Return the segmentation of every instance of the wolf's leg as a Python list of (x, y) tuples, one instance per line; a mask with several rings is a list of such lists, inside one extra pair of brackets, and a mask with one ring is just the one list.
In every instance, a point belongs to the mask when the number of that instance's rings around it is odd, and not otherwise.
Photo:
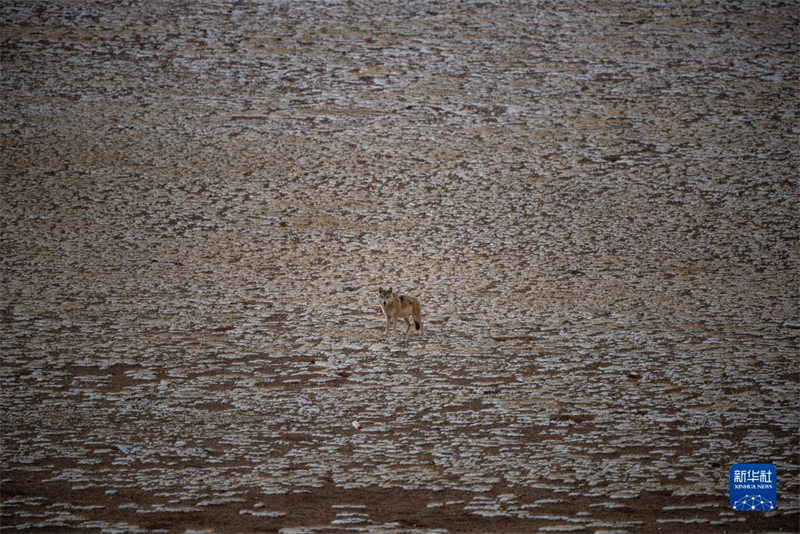
[(407, 315), (404, 319), (407, 327), (405, 334), (406, 338), (407, 337), (411, 327), (411, 324)]

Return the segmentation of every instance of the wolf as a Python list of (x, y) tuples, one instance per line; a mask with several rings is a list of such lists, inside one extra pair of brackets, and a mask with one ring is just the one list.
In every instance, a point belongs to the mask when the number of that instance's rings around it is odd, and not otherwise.
[(420, 301), (416, 298), (403, 295), (396, 295), (391, 288), (387, 289), (380, 287), (379, 293), (381, 308), (386, 318), (386, 322), (385, 335), (388, 334), (390, 324), (393, 320), (393, 328), (396, 328), (398, 317), (405, 320), (407, 327), (405, 335), (407, 337), (411, 326), (408, 317), (412, 314), (416, 330), (422, 330), (421, 308)]

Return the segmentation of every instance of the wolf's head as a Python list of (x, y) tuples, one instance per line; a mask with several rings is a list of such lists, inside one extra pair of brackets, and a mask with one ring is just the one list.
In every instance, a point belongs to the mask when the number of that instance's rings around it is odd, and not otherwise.
[(381, 302), (382, 306), (388, 306), (392, 299), (392, 288), (384, 289), (381, 286), (379, 289), (379, 295)]

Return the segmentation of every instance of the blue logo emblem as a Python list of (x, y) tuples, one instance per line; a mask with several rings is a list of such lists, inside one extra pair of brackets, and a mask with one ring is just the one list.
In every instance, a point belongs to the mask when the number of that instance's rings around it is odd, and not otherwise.
[(734, 464), (730, 469), (729, 495), (730, 505), (736, 511), (766, 511), (775, 509), (777, 505), (777, 474), (775, 466), (771, 464)]

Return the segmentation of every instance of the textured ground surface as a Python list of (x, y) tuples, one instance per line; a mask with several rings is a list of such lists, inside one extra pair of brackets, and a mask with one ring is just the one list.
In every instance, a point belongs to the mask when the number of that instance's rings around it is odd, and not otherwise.
[[(798, 24), (800, 9), (794, 2), (602, 2), (411, 4), (214, 2), (20, 2), (0, 2), (1, 212), (0, 374), (2, 528), (66, 530), (367, 530), (700, 532), (800, 530), (798, 303)], [(779, 511), (737, 514), (727, 507), (728, 468), (735, 462), (772, 462), (779, 471)], [(422, 337), (383, 336), (376, 291), (384, 284), (421, 297), (426, 330)]]

